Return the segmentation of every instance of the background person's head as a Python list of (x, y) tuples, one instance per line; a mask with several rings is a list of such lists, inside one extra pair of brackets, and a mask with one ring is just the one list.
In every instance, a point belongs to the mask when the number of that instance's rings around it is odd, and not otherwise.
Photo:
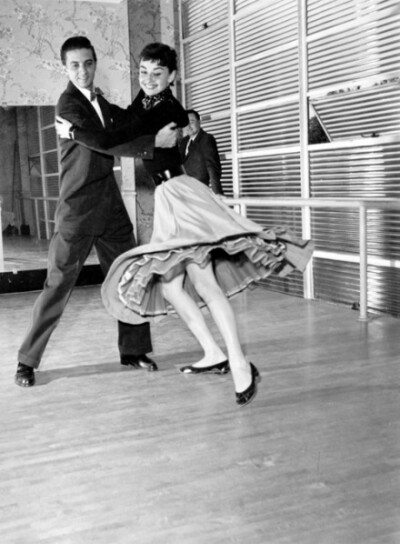
[(196, 110), (192, 109), (185, 110), (188, 115), (189, 121), (188, 125), (185, 129), (185, 135), (187, 135), (193, 138), (197, 135), (200, 130), (201, 126), (200, 115)]
[(83, 36), (75, 36), (66, 40), (63, 44), (60, 51), (60, 55), (62, 63), (71, 82), (75, 84), (78, 88), (85, 89), (92, 89), (97, 65), (97, 58), (94, 48), (89, 40)]
[(139, 59), (140, 63), (139, 68), (139, 83), (142, 90), (149, 96), (157, 95), (169, 86), (173, 84), (176, 76), (177, 66), (177, 56), (176, 51), (167, 45), (159, 42), (154, 42), (144, 47), (140, 54)]

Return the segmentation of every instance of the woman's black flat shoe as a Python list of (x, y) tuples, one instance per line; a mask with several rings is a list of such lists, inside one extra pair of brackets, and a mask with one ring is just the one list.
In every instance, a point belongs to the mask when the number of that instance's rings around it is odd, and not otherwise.
[(260, 375), (256, 367), (250, 362), (252, 379), (251, 383), (247, 389), (242, 392), (238, 393), (236, 391), (236, 401), (240, 408), (251, 402), (254, 398), (257, 392), (257, 382), (261, 380)]
[(180, 368), (180, 372), (190, 374), (210, 373), (217, 374), (226, 374), (230, 371), (229, 362), (228, 360), (224, 360), (226, 361), (209, 366), (204, 367), (186, 366)]

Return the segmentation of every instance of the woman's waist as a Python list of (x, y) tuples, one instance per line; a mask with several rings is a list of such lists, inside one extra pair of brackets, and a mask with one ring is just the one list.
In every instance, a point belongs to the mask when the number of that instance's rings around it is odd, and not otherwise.
[(185, 168), (181, 165), (175, 165), (160, 171), (152, 174), (153, 179), (156, 185), (159, 185), (163, 182), (165, 182), (175, 177), (186, 174)]
[(143, 163), (147, 171), (152, 177), (157, 184), (187, 172), (183, 168), (180, 153), (177, 147), (173, 148), (165, 149), (155, 148), (153, 159), (147, 159), (143, 161)]

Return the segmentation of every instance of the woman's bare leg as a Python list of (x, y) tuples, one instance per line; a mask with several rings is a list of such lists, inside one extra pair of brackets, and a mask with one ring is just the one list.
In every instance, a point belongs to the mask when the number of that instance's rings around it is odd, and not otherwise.
[(187, 266), (187, 272), (197, 292), (206, 303), (219, 330), (225, 342), (227, 350), (236, 392), (241, 392), (248, 388), (252, 380), (250, 364), (246, 360), (241, 347), (234, 313), (230, 304), (217, 282), (210, 262), (203, 268), (193, 262)]
[(164, 281), (162, 285), (163, 297), (173, 305), (178, 314), (198, 341), (204, 351), (204, 357), (192, 366), (203, 367), (214, 365), (226, 360), (226, 356), (214, 339), (206, 323), (203, 315), (199, 307), (186, 291), (183, 287), (184, 274), (183, 273), (168, 281)]

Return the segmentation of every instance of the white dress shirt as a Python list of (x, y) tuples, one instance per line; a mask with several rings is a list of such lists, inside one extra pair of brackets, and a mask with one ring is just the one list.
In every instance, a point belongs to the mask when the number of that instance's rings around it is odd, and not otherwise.
[(105, 123), (97, 97), (93, 100), (91, 100), (91, 91), (92, 90), (79, 88), (83, 95), (88, 99), (95, 109), (104, 127), (105, 127)]

